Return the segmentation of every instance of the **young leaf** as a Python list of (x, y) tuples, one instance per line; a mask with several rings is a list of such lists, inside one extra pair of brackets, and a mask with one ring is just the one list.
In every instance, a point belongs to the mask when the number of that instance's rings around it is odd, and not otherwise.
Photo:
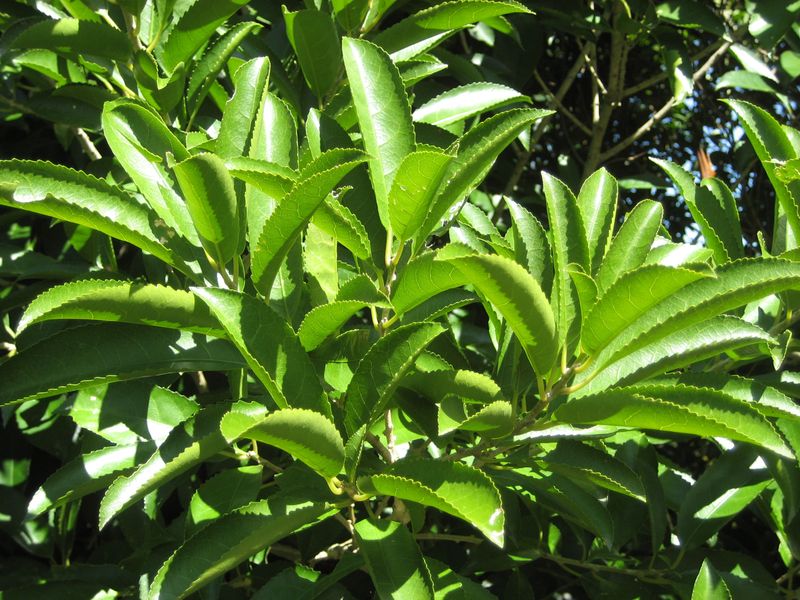
[(640, 266), (648, 255), (663, 220), (663, 207), (654, 201), (646, 200), (639, 202), (628, 215), (626, 220), (614, 238), (610, 247), (598, 270), (596, 280), (601, 294), (608, 288), (624, 273)]
[(704, 559), (693, 586), (691, 600), (732, 600), (732, 596), (730, 591), (724, 580), (720, 578), (719, 574), (708, 559)]
[[(181, 371), (214, 370), (226, 371), (241, 368), (247, 364), (234, 347), (224, 340), (207, 340), (203, 335), (145, 326), (114, 323), (105, 323), (72, 329), (58, 333), (27, 349), (0, 365), (0, 378), (5, 383), (0, 390), (0, 405), (42, 398), (99, 384)], [(60, 353), (55, 357), (52, 352), (53, 347), (60, 348)], [(43, 364), (49, 365), (47, 369), (42, 369)]]
[(266, 295), (278, 273), (281, 264), (303, 229), (326, 197), (346, 174), (365, 160), (363, 153), (356, 150), (331, 150), (315, 161), (328, 161), (328, 155), (335, 156), (339, 164), (331, 168), (311, 175), (297, 182), (291, 191), (283, 199), (265, 222), (260, 234), (255, 248), (251, 248), (252, 264), (252, 279), (259, 292)]
[(149, 592), (149, 600), (181, 599), (202, 588), (260, 550), (280, 540), (301, 528), (312, 525), (336, 510), (323, 503), (300, 502), (276, 495), (267, 499), (252, 503), (220, 518), (184, 543), (162, 566), (156, 575)]
[(670, 390), (659, 388), (651, 389), (644, 385), (632, 387), (612, 389), (595, 394), (571, 399), (556, 410), (554, 416), (558, 421), (576, 424), (605, 424), (690, 434), (707, 437), (724, 437), (753, 444), (770, 450), (784, 457), (792, 457), (791, 451), (769, 421), (752, 406), (720, 392), (698, 388), (683, 387)]
[(202, 153), (191, 157), (175, 165), (174, 170), (194, 226), (207, 253), (219, 262), (219, 267), (223, 268), (236, 254), (239, 243), (239, 237), (244, 228), (244, 223), (239, 220), (239, 212), (232, 179), (222, 159), (211, 153)]
[(20, 319), (17, 328), (18, 335), (32, 324), (57, 319), (74, 319), (122, 322), (186, 330), (224, 338), (222, 330), (205, 305), (199, 302), (191, 293), (163, 286), (116, 280), (97, 280), (85, 279), (53, 287), (36, 297), (27, 308)]
[(64, 167), (44, 162), (10, 160), (0, 162), (0, 204), (60, 219), (88, 227), (134, 245), (184, 272), (189, 271), (179, 257), (166, 243), (170, 236), (169, 228), (158, 225), (158, 215), (135, 200), (128, 194), (90, 175)]
[(341, 46), (336, 27), (330, 14), (321, 10), (309, 9), (293, 12), (284, 9), (284, 18), (286, 26), (286, 34), (294, 50), (306, 81), (315, 95), (321, 100), (337, 81), (342, 63)]
[(480, 82), (452, 88), (435, 97), (415, 110), (412, 115), (414, 121), (426, 123), (443, 127), (509, 104), (525, 102), (530, 104), (530, 98), (507, 86), (488, 82)]
[(389, 194), (396, 174), (404, 158), (415, 149), (415, 137), (409, 102), (398, 71), (387, 54), (380, 48), (367, 41), (350, 38), (343, 38), (344, 65), (346, 70), (365, 150), (370, 156), (370, 174), (383, 227), (389, 227), (388, 208)]
[(216, 519), (236, 509), (255, 501), (262, 483), (262, 476), (263, 466), (255, 465), (226, 470), (221, 472), (202, 484), (192, 496), (187, 513), (186, 528), (186, 538), (191, 537), (203, 529)]
[(359, 363), (347, 389), (344, 416), (345, 427), (349, 435), (355, 433), (362, 425), (371, 423), (386, 410), (394, 392), (403, 376), (426, 346), (445, 330), (437, 323), (418, 323), (399, 327), (391, 331), (374, 344)]
[(247, 363), (265, 387), (280, 408), (292, 407), (312, 409), (330, 415), (330, 407), (315, 372), (312, 364), (291, 327), (263, 302), (252, 296), (233, 291), (214, 288), (192, 288), (193, 292), (205, 302), (227, 332), (228, 336), (245, 358)]
[(328, 480), (334, 478), (342, 471), (344, 464), (344, 443), (334, 424), (327, 418), (316, 412), (304, 409), (283, 409), (264, 415), (251, 415), (238, 412), (231, 412), (224, 416), (220, 424), (220, 429), (227, 440), (231, 442), (243, 437), (265, 443), (284, 450), (296, 459), (304, 463)]
[(460, 463), (431, 460), (407, 459), (393, 464), (383, 472), (358, 481), (360, 487), (373, 493), (397, 497), (435, 508), (472, 524), (496, 545), (502, 547), (504, 542), (504, 526), (505, 518), (499, 492), (490, 479), (479, 470)]
[(452, 157), (444, 152), (428, 150), (421, 150), (407, 154), (398, 169), (388, 197), (388, 215), (393, 234), (403, 243), (414, 236), (424, 220), (430, 207)]
[(621, 275), (599, 299), (596, 305), (586, 318), (582, 333), (581, 342), (586, 351), (593, 353), (602, 348), (616, 335), (636, 319), (661, 301), (693, 282), (712, 275), (706, 272), (665, 266), (656, 264), (643, 266)]
[(618, 196), (618, 187), (616, 179), (604, 169), (599, 169), (584, 182), (577, 197), (577, 204), (585, 227), (588, 246), (588, 259), (590, 270), (586, 273), (592, 276), (596, 274), (605, 255), (611, 244), (613, 229), (616, 219)]
[(106, 487), (117, 476), (131, 470), (150, 456), (155, 449), (155, 443), (145, 442), (136, 444), (108, 447), (81, 455), (71, 460), (50, 476), (34, 494), (28, 506), (28, 514), (38, 515)]
[(424, 558), (412, 535), (405, 526), (400, 523), (386, 520), (362, 520), (355, 525), (354, 530), (359, 549), (364, 555), (365, 561), (377, 593), (381, 599), (410, 598), (425, 600), (434, 598), (433, 583)]
[(535, 371), (541, 376), (547, 373), (556, 361), (557, 355), (557, 334), (555, 320), (549, 304), (539, 285), (527, 271), (514, 261), (495, 255), (474, 255), (446, 260), (448, 263), (456, 267), (465, 277), (502, 315), (522, 345)]
[(523, 131), (538, 120), (552, 113), (552, 111), (537, 109), (520, 109), (506, 111), (488, 119), (470, 130), (453, 145), (458, 151), (448, 167), (441, 186), (422, 226), (414, 239), (414, 247), (417, 251), (430, 233), (434, 230), (450, 208), (468, 194), (486, 175), (499, 154)]

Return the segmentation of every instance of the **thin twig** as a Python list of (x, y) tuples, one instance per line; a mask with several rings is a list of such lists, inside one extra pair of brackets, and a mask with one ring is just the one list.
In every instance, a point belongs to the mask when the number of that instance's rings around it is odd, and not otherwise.
[(550, 99), (551, 103), (555, 106), (558, 111), (566, 117), (582, 131), (587, 135), (591, 135), (592, 131), (572, 113), (550, 89), (538, 72), (538, 70), (534, 70), (533, 74), (534, 78)]
[(90, 160), (95, 161), (102, 159), (102, 156), (83, 128), (75, 127), (73, 131), (83, 151), (88, 157)]

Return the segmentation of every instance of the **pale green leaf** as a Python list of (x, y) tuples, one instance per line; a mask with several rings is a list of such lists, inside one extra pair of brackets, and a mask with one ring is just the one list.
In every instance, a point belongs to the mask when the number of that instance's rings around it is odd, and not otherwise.
[(430, 100), (415, 110), (412, 115), (414, 121), (432, 124), (442, 127), (455, 123), (494, 109), (514, 103), (530, 103), (530, 98), (505, 85), (487, 82), (479, 82), (452, 88)]
[(170, 247), (170, 236), (175, 233), (158, 221), (158, 215), (126, 193), (92, 176), (65, 167), (42, 162), (10, 160), (0, 162), (0, 204), (40, 214), (85, 226), (130, 243), (185, 272), (189, 271), (180, 258)]
[(454, 147), (457, 151), (456, 156), (450, 162), (442, 184), (423, 224), (413, 241), (415, 249), (419, 248), (452, 206), (461, 200), (484, 179), (498, 156), (518, 135), (537, 121), (551, 114), (553, 111), (538, 109), (519, 109), (506, 111), (488, 119), (470, 130), (455, 143)]
[(452, 245), (433, 252), (427, 252), (410, 261), (399, 273), (392, 297), (392, 303), (398, 315), (402, 315), (432, 297), (442, 292), (462, 286), (467, 283), (467, 277), (453, 265), (443, 260), (437, 260), (437, 256), (445, 257), (449, 247), (455, 250), (464, 249)]
[(596, 280), (601, 294), (608, 288), (624, 273), (640, 266), (646, 258), (651, 248), (662, 223), (663, 215), (663, 207), (654, 201), (646, 200), (637, 204), (627, 217), (622, 226), (615, 236), (609, 249), (598, 270)]
[(577, 203), (585, 228), (588, 246), (588, 261), (591, 271), (586, 272), (590, 275), (596, 274), (604, 257), (610, 246), (617, 212), (618, 194), (618, 185), (616, 180), (606, 169), (599, 169), (584, 181), (577, 198)]
[(318, 306), (307, 313), (298, 330), (298, 336), (305, 350), (309, 352), (315, 349), (334, 333), (359, 311), (368, 306), (363, 302), (355, 300), (336, 301)]
[(25, 310), (17, 325), (18, 334), (33, 324), (56, 319), (75, 319), (122, 322), (186, 330), (222, 337), (222, 330), (205, 305), (201, 303), (189, 292), (164, 286), (109, 279), (101, 280), (84, 279), (53, 287), (36, 297)]
[(216, 143), (216, 151), (222, 158), (233, 158), (247, 155), (251, 144), (252, 133), (262, 104), (262, 99), (267, 92), (270, 73), (270, 60), (266, 57), (259, 57), (242, 64), (233, 74), (234, 93), (226, 104)]
[(547, 299), (536, 280), (516, 262), (496, 255), (474, 255), (446, 260), (462, 272), (468, 282), (500, 312), (522, 345), (533, 367), (540, 377), (547, 373), (557, 358), (557, 336), (555, 320)]
[(658, 303), (694, 281), (710, 276), (710, 272), (671, 267), (656, 264), (643, 266), (621, 275), (600, 297), (597, 303), (586, 319), (581, 339), (584, 349), (591, 353), (595, 353), (601, 349), (623, 329)]
[(361, 221), (345, 206), (329, 195), (312, 217), (311, 222), (320, 229), (336, 239), (336, 241), (348, 249), (357, 258), (364, 260), (369, 260), (371, 253), (371, 246), (367, 231)]
[(393, 233), (402, 243), (412, 238), (423, 223), (452, 157), (444, 152), (428, 150), (418, 150), (405, 156), (398, 169), (388, 197), (388, 217)]
[(365, 150), (370, 156), (370, 174), (381, 220), (385, 228), (389, 226), (388, 209), (389, 194), (396, 174), (405, 156), (415, 149), (415, 137), (409, 102), (398, 71), (387, 54), (380, 48), (367, 41), (350, 38), (343, 38), (344, 65), (346, 70)]
[(473, 525), (497, 546), (503, 547), (505, 518), (499, 492), (491, 480), (479, 470), (457, 462), (415, 459), (407, 459), (393, 464), (383, 472), (358, 481), (360, 487), (373, 493), (401, 498), (429, 506), (457, 517)]
[(334, 424), (327, 418), (316, 412), (305, 409), (283, 409), (264, 415), (245, 414), (238, 412), (232, 412), (225, 415), (220, 423), (220, 429), (227, 440), (231, 442), (243, 437), (274, 446), (283, 450), (327, 479), (332, 479), (342, 471), (344, 464), (344, 443)]
[(434, 596), (432, 579), (424, 558), (412, 535), (405, 526), (400, 523), (386, 520), (363, 520), (356, 523), (354, 530), (359, 549), (363, 553), (369, 573), (374, 584), (378, 597), (384, 600), (407, 599), (433, 600)]
[(718, 391), (684, 386), (667, 389), (661, 387), (653, 388), (644, 385), (632, 387), (612, 389), (588, 396), (571, 399), (555, 411), (554, 416), (557, 421), (576, 424), (599, 424), (657, 430), (708, 437), (723, 437), (764, 447), (782, 456), (792, 458), (791, 451), (772, 425), (760, 412), (751, 405)]
[(149, 457), (156, 447), (152, 442), (107, 447), (78, 456), (65, 464), (48, 478), (34, 494), (28, 506), (28, 514), (37, 515), (104, 488), (117, 476), (134, 468)]

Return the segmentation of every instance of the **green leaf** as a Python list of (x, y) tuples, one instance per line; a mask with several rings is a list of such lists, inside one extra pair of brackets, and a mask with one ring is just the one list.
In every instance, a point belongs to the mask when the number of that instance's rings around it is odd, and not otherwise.
[(618, 185), (616, 179), (604, 169), (599, 169), (584, 181), (577, 198), (578, 208), (585, 227), (588, 246), (588, 261), (590, 269), (586, 274), (593, 275), (597, 273), (601, 263), (611, 244), (613, 229), (616, 219), (618, 196)]
[(629, 496), (644, 502), (645, 498), (643, 485), (637, 474), (621, 461), (612, 457), (604, 451), (576, 441), (560, 441), (554, 451), (548, 453), (543, 459), (548, 469), (563, 474), (574, 481), (584, 479), (609, 490)]
[(115, 444), (131, 444), (146, 440), (151, 440), (160, 445), (175, 427), (196, 413), (200, 406), (196, 402), (178, 393), (154, 384), (151, 378), (84, 388), (77, 393), (68, 414), (79, 427), (91, 431)]
[(233, 412), (224, 416), (220, 424), (220, 430), (230, 443), (243, 437), (265, 443), (280, 448), (296, 459), (304, 463), (323, 477), (329, 480), (335, 477), (342, 471), (344, 464), (344, 443), (334, 424), (327, 418), (316, 412), (305, 409), (282, 409), (263, 416)]
[[(104, 323), (66, 330), (22, 351), (0, 366), (0, 378), (4, 383), (0, 392), (0, 405), (42, 398), (103, 383), (183, 371), (225, 371), (241, 368), (246, 364), (239, 353), (225, 340), (207, 340), (203, 335), (138, 325)], [(59, 348), (58, 356), (53, 354), (52, 348)], [(47, 369), (42, 369), (43, 364), (49, 365)]]
[(346, 391), (344, 423), (348, 435), (352, 435), (365, 424), (369, 425), (386, 410), (401, 379), (419, 355), (432, 340), (444, 331), (443, 327), (436, 323), (416, 323), (398, 327), (388, 333), (371, 346), (359, 363)]
[(359, 480), (360, 489), (383, 495), (393, 496), (428, 506), (457, 517), (473, 525), (497, 546), (503, 547), (505, 518), (499, 492), (490, 479), (479, 470), (460, 463), (431, 460), (412, 459), (396, 462), (383, 472)]
[(266, 221), (252, 252), (252, 279), (258, 290), (265, 295), (271, 287), (280, 267), (290, 248), (297, 240), (302, 230), (328, 195), (346, 174), (365, 160), (362, 152), (355, 150), (331, 150), (318, 158), (314, 163), (330, 161), (333, 157), (338, 164), (326, 170), (312, 174), (298, 181), (292, 189), (281, 201)]
[(375, 586), (375, 590), (381, 599), (410, 598), (425, 600), (434, 598), (433, 584), (430, 573), (420, 550), (412, 535), (405, 526), (400, 523), (386, 520), (363, 520), (356, 523), (354, 530), (359, 550), (363, 553), (370, 576)]
[(364, 260), (369, 260), (371, 255), (370, 241), (366, 229), (360, 220), (345, 206), (329, 195), (313, 216), (311, 222), (320, 229), (337, 240), (336, 241), (348, 249), (357, 258)]
[(397, 171), (388, 199), (388, 217), (393, 233), (402, 243), (412, 238), (423, 223), (452, 157), (444, 152), (425, 150), (420, 150), (406, 155)]
[(193, 156), (177, 164), (173, 168), (195, 228), (207, 253), (218, 261), (221, 268), (235, 257), (239, 243), (239, 237), (244, 228), (244, 223), (240, 221), (233, 181), (222, 159), (211, 153), (201, 153)]
[(402, 315), (435, 295), (453, 288), (459, 287), (467, 283), (467, 278), (459, 269), (444, 260), (438, 260), (437, 256), (446, 257), (449, 250), (460, 250), (464, 248), (451, 245), (437, 251), (424, 253), (409, 262), (401, 271), (392, 296), (392, 303), (398, 315)]
[(470, 130), (452, 146), (458, 151), (451, 161), (435, 200), (419, 232), (414, 239), (414, 250), (419, 249), (427, 237), (437, 226), (439, 222), (453, 205), (460, 201), (485, 178), (499, 154), (521, 133), (538, 120), (553, 113), (553, 111), (538, 109), (518, 109), (506, 111), (488, 119)]
[(318, 98), (322, 99), (338, 80), (342, 64), (341, 45), (336, 27), (330, 14), (316, 9), (308, 9), (295, 12), (285, 10), (283, 14), (286, 26), (286, 34), (295, 52), (307, 84)]
[[(228, 442), (220, 432), (220, 421), (231, 408), (229, 404), (217, 404), (206, 407), (174, 430), (150, 458), (129, 475), (119, 477), (108, 488), (100, 504), (99, 521), (101, 529), (107, 525), (111, 519), (146, 495), (228, 447)], [(248, 406), (239, 405), (241, 410), (248, 411), (263, 409), (260, 405)]]
[(645, 200), (638, 203), (628, 215), (622, 226), (615, 236), (609, 249), (598, 270), (596, 280), (601, 294), (608, 288), (624, 273), (638, 267), (643, 263), (651, 248), (662, 223), (663, 217), (663, 209), (661, 205), (653, 201)]
[(106, 104), (103, 110), (102, 121), (105, 138), (115, 156), (152, 208), (166, 224), (195, 245), (199, 244), (188, 209), (180, 195), (175, 181), (167, 166), (171, 155), (176, 162), (190, 158), (188, 151), (157, 115), (147, 108), (130, 100), (123, 99)]
[(536, 280), (516, 262), (496, 255), (475, 255), (446, 260), (462, 272), (468, 282), (500, 312), (522, 345), (534, 369), (540, 377), (545, 375), (556, 361), (558, 348), (555, 319), (547, 299)]
[(654, 306), (694, 281), (711, 276), (710, 272), (657, 265), (645, 265), (621, 275), (599, 299), (597, 303), (586, 319), (582, 333), (581, 342), (585, 350), (593, 354), (600, 350), (623, 329)]
[(307, 313), (298, 330), (298, 336), (305, 350), (310, 352), (319, 346), (359, 311), (369, 305), (361, 301), (352, 300), (348, 301), (336, 301), (318, 306)]
[(695, 580), (691, 596), (691, 600), (732, 600), (731, 594), (725, 582), (720, 578), (719, 574), (708, 559), (704, 559), (701, 567)]
[(155, 49), (155, 53), (166, 72), (171, 72), (180, 62), (187, 63), (202, 45), (207, 42), (219, 26), (240, 8), (248, 4), (249, 0), (191, 0), (182, 6), (182, 11), (176, 11), (173, 22), (169, 26)]
[(149, 600), (179, 599), (184, 598), (205, 586), (263, 548), (269, 546), (300, 529), (313, 524), (335, 511), (326, 504), (294, 501), (280, 496), (273, 496), (268, 499), (252, 503), (220, 518), (184, 543), (164, 564), (158, 572), (150, 589)]
[(435, 597), (436, 600), (496, 600), (496, 596), (484, 588), (477, 582), (456, 573), (444, 563), (430, 557), (426, 556), (425, 561), (429, 569), (433, 581)]
[(290, 168), (279, 164), (247, 157), (233, 157), (225, 160), (225, 167), (233, 177), (247, 183), (272, 198), (281, 198), (289, 192), (297, 180), (297, 173)]
[(403, 61), (414, 57), (430, 49), (460, 29), (470, 24), (508, 14), (529, 13), (529, 9), (519, 3), (511, 1), (477, 0), (462, 0), (458, 1), (443, 2), (414, 14), (377, 35), (375, 41), (389, 53), (394, 61)]
[(38, 48), (52, 50), (61, 54), (76, 58), (86, 55), (101, 57), (123, 62), (129, 60), (132, 50), (130, 41), (124, 33), (105, 23), (79, 20), (72, 18), (49, 19), (32, 24), (14, 38), (11, 47), (15, 49)]
[(486, 438), (497, 438), (506, 436), (513, 430), (514, 418), (512, 405), (504, 400), (493, 401), (474, 412), (467, 410), (467, 404), (454, 396), (448, 396), (442, 400), (438, 412), (438, 435), (444, 435), (457, 429), (476, 432)]
[(191, 293), (163, 286), (115, 280), (96, 280), (86, 279), (53, 287), (36, 297), (20, 318), (17, 328), (18, 334), (33, 324), (56, 319), (75, 319), (122, 322), (180, 329), (222, 337), (222, 330), (204, 305), (196, 300)]
[(235, 25), (218, 38), (195, 64), (190, 75), (186, 90), (186, 106), (191, 122), (201, 106), (214, 82), (230, 57), (236, 50), (242, 41), (250, 35), (259, 31), (263, 27), (257, 22), (242, 22)]
[(686, 386), (676, 387), (668, 390), (660, 387), (653, 388), (643, 385), (633, 387), (612, 389), (588, 396), (571, 399), (555, 411), (554, 416), (557, 421), (576, 424), (598, 424), (622, 426), (696, 435), (706, 437), (723, 437), (764, 447), (784, 457), (792, 457), (791, 452), (769, 421), (753, 406), (718, 391)]
[(350, 38), (343, 38), (344, 62), (365, 150), (370, 156), (369, 169), (381, 221), (386, 229), (389, 225), (388, 210), (389, 194), (396, 174), (404, 158), (415, 149), (415, 137), (409, 102), (398, 71), (387, 54), (380, 48), (367, 41)]
[(436, 403), (441, 403), (449, 394), (470, 402), (483, 405), (487, 405), (503, 397), (501, 389), (495, 381), (490, 377), (481, 373), (467, 370), (438, 370), (429, 372), (419, 371), (409, 374), (400, 382), (401, 386), (415, 391), (429, 398)]
[(145, 206), (137, 202), (128, 194), (92, 176), (64, 167), (45, 162), (11, 160), (0, 162), (0, 204), (83, 225), (134, 245), (184, 272), (189, 271), (179, 257), (165, 244), (171, 232), (158, 222), (158, 216)]
[(765, 63), (761, 59), (756, 52), (741, 44), (733, 44), (730, 48), (731, 53), (748, 72), (755, 73), (777, 83), (778, 79), (774, 71)]
[(738, 100), (726, 100), (725, 102), (735, 111), (775, 191), (776, 198), (787, 220), (787, 224), (795, 239), (800, 239), (800, 181), (787, 184), (782, 182), (776, 171), (777, 165), (775, 161), (785, 162), (798, 157), (797, 152), (787, 134), (777, 121), (764, 110), (752, 104)]
[(252, 133), (262, 104), (262, 99), (267, 92), (270, 74), (270, 60), (266, 57), (259, 57), (242, 64), (233, 74), (234, 93), (226, 104), (216, 142), (216, 152), (223, 158), (234, 158), (247, 155), (251, 144)]
[(252, 296), (233, 291), (213, 288), (192, 288), (193, 292), (207, 304), (227, 333), (229, 337), (245, 358), (247, 363), (265, 387), (280, 408), (292, 407), (312, 409), (327, 415), (330, 408), (312, 364), (291, 327), (263, 302)]
[(505, 85), (487, 82), (479, 82), (452, 88), (435, 97), (415, 110), (412, 115), (414, 121), (432, 124), (443, 127), (513, 103), (530, 103), (530, 98)]
[(265, 91), (253, 128), (252, 137), (248, 152), (250, 156), (276, 163), (295, 169), (298, 164), (298, 148), (296, 124), (294, 115), (286, 103), (275, 95)]
[(254, 465), (225, 470), (203, 483), (192, 496), (187, 513), (186, 528), (186, 537), (191, 537), (206, 527), (221, 516), (255, 501), (262, 484), (262, 465)]
[(772, 481), (769, 471), (755, 449), (747, 447), (739, 447), (726, 452), (711, 464), (688, 491), (678, 511), (677, 534), (683, 547), (691, 549), (702, 544), (757, 498)]
[(775, 344), (774, 338), (759, 327), (733, 316), (717, 316), (681, 329), (649, 344), (641, 347), (607, 366), (592, 376), (591, 380), (579, 393), (588, 393), (612, 386), (644, 380), (648, 377), (677, 369), (705, 359), (718, 356), (722, 353), (755, 344), (761, 344), (767, 347)]
[(541, 223), (526, 209), (507, 197), (506, 201), (513, 223), (513, 230), (514, 250), (516, 259), (536, 280), (540, 285), (545, 293), (550, 292), (553, 274), (552, 257), (548, 237)]
[(34, 494), (28, 506), (28, 513), (34, 516), (55, 508), (104, 488), (117, 476), (132, 469), (152, 454), (156, 446), (151, 442), (109, 447), (80, 455), (65, 464), (48, 478)]
[(716, 35), (721, 36), (725, 34), (725, 27), (716, 13), (704, 4), (699, 4), (691, 0), (668, 0), (657, 5), (657, 14), (660, 19), (677, 26), (689, 28), (699, 28)]
[(596, 363), (599, 368), (669, 334), (702, 322), (770, 294), (800, 286), (800, 265), (777, 258), (760, 258), (756, 259), (743, 259), (718, 267), (715, 278), (705, 278), (692, 283), (661, 302), (627, 326), (598, 356)]

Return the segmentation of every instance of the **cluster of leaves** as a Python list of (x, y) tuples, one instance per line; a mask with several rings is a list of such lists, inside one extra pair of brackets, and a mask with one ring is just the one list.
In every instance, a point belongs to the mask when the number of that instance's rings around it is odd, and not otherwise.
[[(100, 7), (87, 0), (61, 1), (10, 10), (0, 42), (9, 110), (52, 120), (59, 140), (84, 152), (86, 169), (23, 159), (0, 160), (0, 203), (8, 230), (0, 250), (0, 276), (14, 280), (0, 295), (7, 356), (0, 366), (4, 442), (15, 449), (0, 473), (4, 597), (278, 598), (282, 597), (513, 598), (549, 592), (618, 597), (769, 597), (792, 589), (798, 546), (800, 410), (795, 403), (800, 375), (785, 369), (797, 353), (792, 334), (800, 298), (800, 133), (749, 102), (729, 101), (775, 192), (775, 217), (769, 250), (762, 235), (759, 256), (747, 258), (739, 208), (731, 190), (720, 178), (697, 181), (681, 165), (655, 160), (679, 191), (704, 244), (676, 242), (664, 225), (664, 208), (650, 199), (620, 210), (619, 183), (606, 169), (591, 170), (579, 187), (538, 171), (544, 215), (515, 195), (489, 197), (484, 181), (510, 165), (497, 157), (516, 143), (529, 163), (542, 127), (557, 112), (535, 107), (526, 91), (487, 80), (448, 86), (450, 73), (472, 73), (470, 63), (452, 52), (467, 28), (478, 39), (523, 46), (529, 7), (507, 0), (461, 0), (401, 8), (388, 1), (334, 0), (291, 10), (225, 0), (126, 2)], [(756, 517), (769, 534), (775, 565), (741, 550), (732, 528)], [(661, 27), (714, 31), (683, 2), (665, 2), (653, 14)], [(618, 50), (635, 21), (636, 2), (602, 5)], [(679, 453), (692, 445), (719, 456), (705, 470)], [(31, 234), (43, 225), (60, 231), (55, 251)], [(543, 8), (567, 23), (570, 9)], [(600, 160), (610, 108), (596, 148)]]

